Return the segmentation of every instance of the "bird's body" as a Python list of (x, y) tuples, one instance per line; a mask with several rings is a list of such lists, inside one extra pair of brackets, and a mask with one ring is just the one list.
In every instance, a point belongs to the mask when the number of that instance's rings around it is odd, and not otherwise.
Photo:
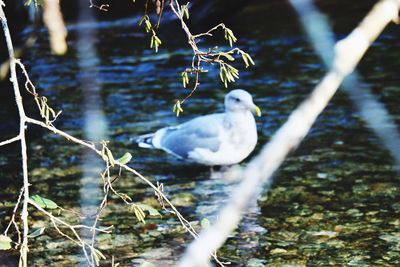
[(180, 158), (193, 161), (205, 165), (230, 165), (235, 164), (243, 160), (252, 152), (256, 145), (257, 141), (257, 132), (255, 120), (251, 111), (255, 112), (259, 114), (260, 110), (253, 102), (250, 94), (243, 90), (239, 89), (230, 92), (225, 98), (225, 112), (207, 115), (198, 117), (176, 126), (162, 128), (154, 133), (141, 136), (136, 140), (140, 147), (161, 149)]

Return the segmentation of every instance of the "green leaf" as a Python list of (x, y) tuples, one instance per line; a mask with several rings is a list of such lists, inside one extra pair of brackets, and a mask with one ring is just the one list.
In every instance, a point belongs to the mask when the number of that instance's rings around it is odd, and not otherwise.
[(139, 26), (141, 26), (144, 21), (146, 20), (146, 16), (143, 16), (139, 22)]
[(152, 27), (152, 26), (149, 20), (147, 18), (145, 21), (145, 26), (147, 34), (149, 31), (150, 33), (150, 31)]
[(173, 108), (173, 112), (176, 113), (177, 118), (182, 111), (183, 113), (183, 110), (181, 106), (181, 102), (178, 100), (177, 100)]
[(233, 61), (235, 60), (234, 57), (227, 53), (223, 52), (221, 52), (220, 55), (226, 57), (228, 60)]
[(252, 65), (256, 65), (255, 64), (252, 58), (249, 54), (246, 53), (246, 55)]
[(0, 250), (6, 250), (11, 249), (11, 244), (12, 240), (7, 236), (3, 235), (0, 235)]
[(231, 48), (233, 44), (233, 43), (237, 41), (237, 39), (234, 35), (232, 31), (233, 30), (228, 29), (230, 28), (225, 28), (225, 39), (229, 41)]
[(188, 73), (185, 71), (184, 70), (181, 74), (183, 86), (185, 89), (187, 85), (188, 85), (189, 81)]
[(156, 35), (153, 35), (154, 39), (155, 50), (157, 54), (158, 50), (159, 44), (160, 46), (162, 42), (161, 41)]
[(132, 204), (129, 208), (130, 212), (131, 211), (133, 210), (137, 219), (143, 223), (145, 223), (145, 219), (144, 221), (146, 215), (140, 207), (136, 204)]
[(41, 197), (42, 196), (37, 195), (33, 195), (31, 198), (31, 200), (41, 207), (41, 208), (54, 209), (58, 208), (59, 206), (53, 201), (49, 199)]
[(131, 153), (127, 152), (126, 152), (122, 157), (116, 160), (117, 161), (121, 164), (126, 164), (131, 161), (132, 157)]
[(106, 149), (107, 157), (111, 166), (114, 167), (115, 163), (114, 157), (113, 156), (111, 150), (106, 147)]
[(246, 68), (250, 66), (249, 61), (252, 65), (256, 65), (255, 64), (253, 60), (249, 54), (244, 52), (242, 52), (242, 58), (246, 66)]
[(160, 45), (161, 43), (162, 45), (162, 41), (158, 38), (159, 37), (155, 35), (154, 38), (155, 36), (155, 40), (156, 44)]
[(105, 260), (106, 258), (103, 253), (99, 250), (95, 248), (92, 248), (92, 253), (95, 260), (96, 267), (97, 266), (99, 266), (100, 262), (101, 259)]
[(221, 66), (220, 69), (220, 78), (223, 83), (225, 79), (224, 71), (223, 70), (223, 66)]
[(203, 218), (200, 223), (201, 227), (204, 229), (208, 229), (210, 226), (210, 222), (207, 218)]
[(187, 20), (189, 20), (189, 15), (188, 4), (186, 5), (182, 5), (181, 8), (183, 16), (186, 16)]
[(150, 47), (151, 48), (153, 48), (154, 42), (154, 36), (155, 35), (151, 36)]
[(34, 238), (39, 236), (42, 235), (45, 229), (45, 227), (40, 227), (42, 228), (33, 228), (33, 230), (29, 235), (28, 233), (28, 238)]
[(235, 68), (229, 65), (228, 66), (228, 70), (231, 75), (236, 78), (239, 79), (239, 73), (238, 69)]
[(136, 205), (139, 206), (142, 210), (147, 211), (148, 211), (150, 216), (161, 216), (161, 215), (158, 210), (150, 206), (150, 205), (140, 203)]
[(248, 60), (248, 59), (244, 53), (241, 54), (243, 60), (245, 64), (245, 66), (246, 68), (250, 66)]
[(234, 82), (235, 80), (231, 72), (229, 70), (226, 74), (227, 80), (229, 82)]
[(232, 70), (231, 71), (230, 65), (227, 65), (228, 69), (227, 67), (226, 72), (227, 81), (229, 82), (233, 82), (235, 81)]

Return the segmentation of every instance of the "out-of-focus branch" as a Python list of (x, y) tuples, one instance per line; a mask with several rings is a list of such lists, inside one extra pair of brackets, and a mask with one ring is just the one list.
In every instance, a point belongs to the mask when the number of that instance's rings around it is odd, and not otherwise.
[(64, 55), (67, 51), (68, 46), (66, 40), (67, 32), (63, 18), (60, 8), (59, 0), (43, 0), (43, 19), (45, 26), (49, 29), (49, 34), (50, 46), (53, 53), (57, 55)]
[[(14, 49), (14, 57), (16, 58), (20, 58), (24, 51), (30, 48), (36, 41), (37, 37), (32, 34), (31, 36), (27, 38), (23, 45)], [(8, 59), (0, 65), (0, 79), (1, 81), (6, 79), (9, 72), (9, 59)]]
[[(397, 127), (384, 105), (378, 101), (371, 91), (368, 85), (362, 82), (357, 71), (353, 71), (343, 82), (342, 87), (359, 111), (361, 116), (368, 125), (380, 139), (382, 143), (391, 154), (395, 160), (396, 168), (400, 170), (400, 134), (397, 129)], [(310, 39), (312, 46), (328, 68), (331, 63), (333, 56), (334, 39), (332, 31), (328, 21), (324, 15), (320, 13), (311, 0), (290, 0), (290, 2), (299, 15), (299, 18), (302, 23), (303, 27)]]
[(288, 120), (276, 133), (269, 143), (264, 146), (259, 155), (254, 158), (244, 170), (242, 174), (243, 180), (236, 188), (227, 204), (221, 211), (217, 217), (218, 219), (207, 229), (200, 233), (199, 237), (189, 246), (179, 263), (179, 267), (200, 266), (207, 265), (210, 253), (219, 248), (237, 226), (244, 212), (252, 199), (259, 195), (263, 186), (269, 187), (272, 182), (272, 175), (279, 167), (290, 152), (297, 147), (306, 135), (317, 117), (326, 106), (342, 81), (355, 67), (367, 49), (389, 23), (397, 18), (400, 5), (400, 0), (384, 0), (377, 3), (360, 24), (348, 37), (338, 42), (335, 47), (335, 55), (333, 68), (316, 87), (311, 94), (297, 109), (293, 111)]

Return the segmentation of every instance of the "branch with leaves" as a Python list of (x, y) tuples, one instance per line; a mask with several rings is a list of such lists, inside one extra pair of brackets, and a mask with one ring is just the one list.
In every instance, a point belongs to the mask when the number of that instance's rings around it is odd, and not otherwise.
[[(107, 204), (108, 195), (110, 191), (120, 197), (130, 208), (135, 214), (139, 221), (145, 222), (145, 211), (149, 211), (150, 215), (159, 215), (158, 211), (150, 206), (139, 203), (133, 203), (130, 197), (117, 191), (112, 185), (116, 178), (112, 179), (110, 169), (119, 167), (119, 177), (124, 170), (137, 176), (154, 190), (164, 210), (175, 215), (186, 231), (196, 238), (198, 234), (192, 226), (172, 204), (162, 190), (163, 186), (157, 186), (139, 173), (127, 165), (132, 158), (129, 152), (119, 159), (115, 160), (106, 140), (101, 142), (101, 149), (97, 148), (95, 143), (79, 139), (55, 127), (53, 123), (61, 113), (61, 111), (56, 112), (49, 106), (47, 98), (39, 95), (24, 66), (15, 56), (6, 17), (3, 10), (4, 3), (0, 0), (0, 17), (7, 44), (10, 61), (11, 81), (13, 85), (16, 103), (18, 108), (20, 121), (19, 134), (12, 138), (0, 142), (1, 146), (20, 141), (21, 147), (23, 178), (23, 186), (14, 208), (12, 216), (4, 234), (0, 236), (0, 249), (11, 249), (13, 244), (20, 249), (20, 261), (19, 266), (24, 267), (28, 266), (28, 237), (43, 233), (44, 228), (33, 234), (29, 232), (29, 225), (28, 204), (40, 211), (47, 216), (58, 233), (81, 247), (90, 266), (97, 266), (101, 260), (105, 258), (101, 251), (95, 247), (95, 237), (97, 232), (109, 232), (111, 228), (98, 228), (97, 225), (103, 211)], [(74, 143), (90, 149), (101, 157), (105, 162), (106, 168), (102, 175), (103, 180), (104, 197), (95, 215), (95, 219), (92, 225), (82, 225), (70, 224), (63, 218), (55, 216), (46, 209), (57, 209), (66, 212), (52, 200), (36, 195), (30, 197), (29, 186), (27, 144), (25, 133), (27, 124), (34, 124), (47, 129), (56, 134), (61, 136)], [(43, 121), (38, 120), (28, 117), (25, 113), (17, 77), (17, 67), (20, 68), (25, 79), (25, 88), (34, 98)], [(85, 241), (77, 232), (80, 227), (92, 231), (92, 238), (90, 242)], [(13, 224), (18, 236), (18, 240), (14, 242), (8, 235)], [(17, 217), (19, 207), (22, 206), (21, 217), (22, 227), (18, 226)], [(217, 262), (222, 266), (215, 253), (211, 253)], [(81, 214), (74, 214), (80, 218)], [(65, 227), (70, 233), (63, 230)]]
[(208, 36), (212, 36), (215, 31), (220, 28), (224, 31), (224, 37), (229, 43), (230, 47), (233, 47), (233, 45), (237, 40), (232, 30), (225, 26), (223, 23), (219, 24), (208, 31), (204, 33), (193, 35), (186, 24), (185, 19), (189, 19), (189, 3), (181, 6), (177, 0), (170, 0), (170, 7), (173, 12), (180, 21), (182, 28), (187, 36), (187, 40), (193, 51), (193, 57), (191, 67), (186, 69), (181, 73), (182, 82), (185, 89), (189, 82), (189, 76), (195, 75), (195, 80), (194, 85), (190, 93), (183, 100), (176, 100), (174, 107), (174, 111), (178, 116), (183, 110), (181, 106), (187, 99), (191, 97), (200, 84), (199, 81), (199, 74), (209, 71), (203, 68), (203, 63), (214, 64), (218, 64), (220, 69), (220, 78), (226, 88), (228, 84), (236, 81), (234, 80), (239, 78), (239, 70), (232, 66), (229, 62), (235, 61), (234, 55), (236, 54), (241, 55), (243, 61), (244, 61), (246, 68), (254, 64), (254, 62), (249, 54), (237, 47), (227, 51), (220, 51), (217, 47), (209, 48), (206, 52), (200, 49), (197, 44), (200, 38)]
[[(189, 2), (184, 5), (179, 4), (178, 0), (171, 0), (169, 6), (175, 16), (180, 20), (181, 26), (185, 33), (189, 44), (193, 52), (191, 67), (186, 69), (180, 73), (183, 87), (187, 88), (190, 83), (191, 77), (194, 76), (194, 82), (190, 93), (182, 99), (176, 100), (173, 109), (178, 117), (183, 110), (182, 105), (188, 99), (192, 96), (200, 84), (198, 76), (202, 73), (208, 73), (207, 69), (203, 67), (203, 62), (211, 65), (218, 64), (219, 68), (220, 79), (226, 88), (237, 79), (239, 79), (239, 70), (230, 63), (235, 61), (235, 55), (239, 55), (242, 59), (246, 67), (255, 64), (250, 55), (246, 52), (238, 48), (232, 48), (237, 39), (232, 30), (225, 26), (225, 24), (221, 23), (204, 33), (193, 35), (186, 24), (185, 20), (189, 20)], [(146, 33), (150, 34), (150, 48), (154, 48), (157, 53), (162, 42), (155, 32), (160, 27), (160, 22), (164, 7), (164, 1), (157, 0), (155, 3), (157, 18), (157, 22), (152, 24), (149, 11), (149, 1), (146, 0), (144, 15), (139, 22), (139, 26), (144, 26)], [(223, 31), (225, 40), (227, 40), (231, 49), (224, 51), (216, 47), (205, 50), (200, 49), (197, 44), (201, 38), (208, 37), (212, 37), (215, 32), (220, 29)]]
[[(195, 92), (200, 84), (198, 76), (202, 73), (208, 73), (207, 69), (203, 67), (203, 62), (212, 65), (219, 64), (219, 77), (226, 89), (229, 84), (235, 82), (239, 77), (239, 70), (230, 64), (236, 60), (234, 56), (239, 55), (242, 59), (246, 68), (255, 64), (253, 60), (249, 54), (241, 49), (237, 48), (232, 48), (237, 39), (232, 30), (227, 27), (222, 23), (217, 25), (206, 32), (194, 35), (190, 31), (185, 21), (190, 19), (189, 8), (189, 2), (183, 5), (179, 4), (179, 0), (170, 0), (169, 6), (175, 16), (180, 20), (182, 28), (186, 34), (188, 42), (191, 47), (193, 52), (193, 56), (190, 68), (187, 68), (180, 73), (183, 87), (187, 88), (190, 83), (191, 76), (195, 76), (192, 88), (189, 94), (182, 99), (176, 99), (173, 107), (173, 111), (178, 117), (183, 111), (182, 106)], [(162, 42), (156, 32), (160, 25), (161, 19), (165, 5), (165, 0), (158, 0), (154, 1), (155, 13), (157, 17), (156, 22), (152, 23), (149, 5), (149, 0), (145, 0), (144, 5), (144, 14), (139, 22), (139, 26), (143, 26), (146, 33), (150, 35), (150, 48), (154, 48), (155, 52), (157, 53)], [(228, 42), (232, 49), (228, 50), (221, 50), (217, 47), (209, 48), (205, 50), (200, 49), (197, 44), (201, 38), (208, 37), (212, 37), (215, 32), (220, 29), (223, 31), (224, 37)], [(104, 10), (103, 6), (96, 5), (90, 0), (90, 7), (95, 7), (103, 11), (108, 11), (109, 4)]]

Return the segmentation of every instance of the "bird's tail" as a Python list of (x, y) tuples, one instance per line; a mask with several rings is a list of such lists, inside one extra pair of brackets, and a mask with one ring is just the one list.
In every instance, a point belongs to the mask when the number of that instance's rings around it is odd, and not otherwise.
[(136, 137), (133, 141), (137, 143), (139, 147), (144, 148), (151, 148), (149, 149), (155, 148), (152, 142), (154, 135), (154, 133), (149, 133), (151, 134), (147, 134)]

